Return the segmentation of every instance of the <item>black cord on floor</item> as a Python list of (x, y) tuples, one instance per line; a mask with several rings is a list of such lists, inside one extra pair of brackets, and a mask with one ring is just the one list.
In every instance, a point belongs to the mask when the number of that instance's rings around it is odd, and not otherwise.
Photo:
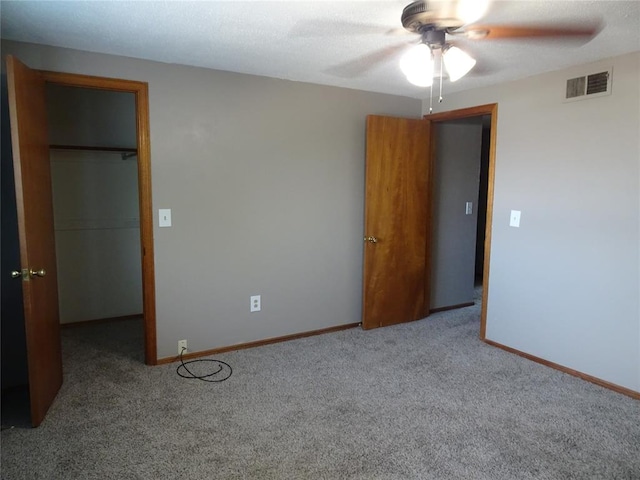
[[(177, 368), (176, 372), (180, 377), (190, 379), (196, 379), (208, 382), (218, 383), (227, 380), (232, 374), (232, 369), (230, 365), (223, 361), (212, 359), (199, 359), (187, 361), (188, 362), (183, 361), (183, 352), (187, 349), (183, 348), (181, 351), (179, 356), (181, 364)], [(212, 373), (204, 375), (196, 375), (188, 369), (187, 365), (203, 362), (210, 362), (215, 363), (218, 368)], [(211, 378), (223, 372), (223, 370), (228, 371), (228, 373), (222, 373), (219, 377)], [(182, 372), (183, 370), (186, 374)]]

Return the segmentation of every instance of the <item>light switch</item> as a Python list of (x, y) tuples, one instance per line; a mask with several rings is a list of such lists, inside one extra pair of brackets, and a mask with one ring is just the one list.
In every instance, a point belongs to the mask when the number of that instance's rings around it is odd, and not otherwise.
[(472, 215), (473, 213), (473, 203), (471, 202), (466, 202), (465, 213), (467, 215)]
[(513, 227), (519, 227), (520, 223), (521, 211), (513, 210), (511, 210), (510, 219), (510, 226)]
[(159, 209), (159, 227), (170, 227), (172, 226), (171, 215), (171, 209)]

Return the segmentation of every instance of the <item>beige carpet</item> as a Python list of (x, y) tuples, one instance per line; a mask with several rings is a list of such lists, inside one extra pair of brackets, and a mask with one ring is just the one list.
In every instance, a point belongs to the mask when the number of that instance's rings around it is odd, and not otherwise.
[(176, 364), (150, 368), (142, 364), (142, 326), (133, 322), (65, 330), (63, 341), (65, 383), (45, 422), (37, 429), (13, 428), (2, 432), (2, 479), (66, 479), (475, 479), (640, 479), (640, 402), (485, 345), (478, 340), (479, 306), (436, 314), (423, 321), (366, 332), (356, 329), (221, 355), (221, 359), (231, 364), (234, 372), (229, 380), (215, 384), (180, 378), (175, 372)]

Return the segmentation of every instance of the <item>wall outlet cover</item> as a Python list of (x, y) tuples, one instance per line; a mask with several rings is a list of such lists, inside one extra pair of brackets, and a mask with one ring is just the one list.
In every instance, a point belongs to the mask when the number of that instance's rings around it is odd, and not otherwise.
[(259, 295), (255, 295), (250, 297), (250, 312), (257, 312), (261, 310), (261, 296)]

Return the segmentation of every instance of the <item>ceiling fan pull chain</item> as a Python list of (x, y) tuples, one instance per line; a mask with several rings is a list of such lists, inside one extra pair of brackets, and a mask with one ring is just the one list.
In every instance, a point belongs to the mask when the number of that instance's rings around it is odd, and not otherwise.
[(443, 99), (442, 94), (443, 71), (443, 53), (441, 49), (440, 60), (440, 88), (439, 99), (438, 103), (442, 103)]
[(431, 84), (429, 88), (430, 88), (430, 103), (429, 114), (432, 114), (433, 112), (433, 94), (432, 96), (433, 90), (433, 85)]

